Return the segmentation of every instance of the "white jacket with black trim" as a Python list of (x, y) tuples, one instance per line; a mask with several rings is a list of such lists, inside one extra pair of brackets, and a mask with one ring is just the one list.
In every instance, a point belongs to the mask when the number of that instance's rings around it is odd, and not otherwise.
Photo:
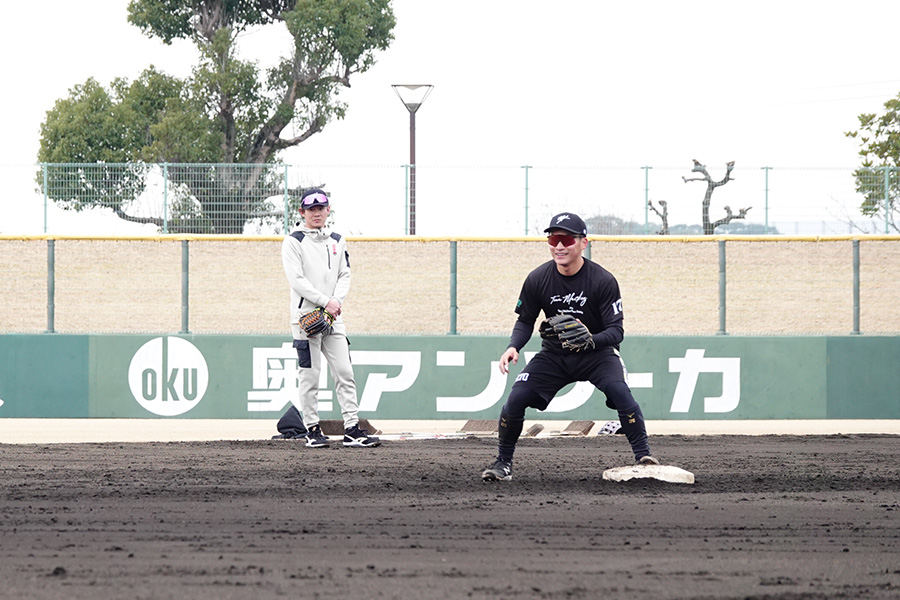
[[(297, 324), (301, 315), (326, 305), (331, 298), (335, 298), (342, 304), (349, 291), (351, 276), (349, 260), (345, 239), (339, 234), (330, 232), (326, 228), (312, 229), (297, 225), (284, 239), (282, 246), (282, 261), (290, 289), (291, 307), (290, 314), (291, 324)], [(338, 316), (335, 322), (342, 322), (342, 317)]]

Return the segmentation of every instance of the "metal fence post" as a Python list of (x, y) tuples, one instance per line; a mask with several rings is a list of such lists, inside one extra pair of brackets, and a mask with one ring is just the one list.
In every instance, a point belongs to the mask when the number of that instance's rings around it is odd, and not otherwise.
[(405, 164), (407, 165), (401, 165), (405, 171), (405, 181), (404, 204), (404, 235), (409, 235), (409, 221), (408, 217), (409, 209), (410, 184), (409, 171), (411, 165)]
[(884, 168), (884, 204), (885, 216), (884, 233), (889, 235), (890, 207), (890, 193), (889, 189), (890, 183), (890, 174), (892, 167), (886, 166)]
[(458, 334), (457, 327), (457, 313), (458, 309), (457, 302), (457, 241), (450, 241), (450, 328), (449, 335), (454, 335)]
[(43, 203), (44, 225), (43, 232), (45, 235), (48, 231), (48, 168), (47, 163), (41, 163), (42, 168), (43, 190)]
[(653, 168), (649, 166), (640, 167), (645, 171), (645, 195), (644, 202), (645, 216), (644, 233), (645, 235), (649, 234), (649, 170)]
[(285, 163), (284, 170), (284, 180), (283, 184), (284, 188), (284, 229), (286, 235), (291, 231), (290, 223), (289, 204), (288, 181), (288, 165)]
[(889, 233), (888, 225), (889, 219), (889, 189), (890, 167), (884, 165), (883, 170), (883, 181), (884, 179), (883, 188), (884, 206), (885, 216), (885, 234)]
[(525, 214), (524, 235), (528, 236), (529, 224), (529, 171), (532, 166), (528, 165), (521, 166), (525, 171)]
[(718, 335), (727, 335), (726, 326), (726, 242), (720, 239), (718, 243), (719, 271), (719, 328)]
[(49, 239), (47, 242), (47, 294), (48, 301), (47, 308), (47, 328), (46, 333), (55, 333), (55, 240)]
[(765, 203), (764, 210), (765, 224), (764, 233), (767, 234), (769, 233), (768, 219), (769, 213), (769, 171), (773, 168), (769, 167), (761, 167), (765, 172)]
[(189, 240), (182, 240), (182, 329), (180, 333), (185, 334), (189, 334), (189, 246)]
[(163, 185), (163, 232), (164, 234), (168, 233), (167, 211), (168, 203), (168, 174), (167, 163), (163, 163), (163, 176), (164, 180)]
[(852, 245), (853, 281), (853, 329), (851, 334), (860, 334), (860, 244), (858, 239), (853, 239)]

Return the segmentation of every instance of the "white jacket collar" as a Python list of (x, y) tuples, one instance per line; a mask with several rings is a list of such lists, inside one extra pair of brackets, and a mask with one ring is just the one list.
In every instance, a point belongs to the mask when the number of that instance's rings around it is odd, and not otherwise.
[(298, 231), (314, 238), (323, 239), (329, 237), (331, 233), (330, 229), (327, 225), (320, 228), (310, 228), (306, 226), (300, 221), (291, 231), (291, 234)]

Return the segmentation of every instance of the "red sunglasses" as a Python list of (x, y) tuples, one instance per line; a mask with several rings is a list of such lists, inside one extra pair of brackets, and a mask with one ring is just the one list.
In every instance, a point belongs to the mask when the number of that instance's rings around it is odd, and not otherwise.
[(575, 244), (577, 240), (574, 236), (565, 234), (554, 234), (548, 236), (548, 241), (549, 245), (555, 247), (561, 242), (562, 242), (565, 247), (571, 246)]

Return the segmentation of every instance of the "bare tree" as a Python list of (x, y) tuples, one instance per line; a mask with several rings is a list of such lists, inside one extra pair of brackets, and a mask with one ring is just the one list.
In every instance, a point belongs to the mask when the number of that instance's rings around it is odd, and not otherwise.
[(668, 217), (667, 201), (663, 200), (658, 201), (661, 211), (656, 208), (653, 204), (653, 202), (648, 200), (648, 207), (661, 218), (662, 222), (661, 228), (657, 233), (660, 235), (668, 235), (669, 232)]
[(725, 164), (727, 168), (725, 177), (719, 181), (714, 181), (707, 170), (707, 167), (695, 159), (693, 159), (694, 166), (692, 172), (700, 173), (703, 177), (692, 177), (694, 178), (682, 177), (684, 182), (697, 181), (706, 181), (707, 186), (702, 205), (702, 223), (704, 235), (712, 235), (717, 227), (729, 223), (735, 219), (744, 219), (747, 213), (752, 207), (743, 208), (739, 209), (739, 213), (735, 216), (729, 206), (723, 207), (726, 213), (725, 217), (714, 222), (710, 222), (709, 211), (713, 191), (718, 187), (725, 185), (727, 182), (732, 180), (731, 173), (734, 168), (734, 161), (730, 161)]

